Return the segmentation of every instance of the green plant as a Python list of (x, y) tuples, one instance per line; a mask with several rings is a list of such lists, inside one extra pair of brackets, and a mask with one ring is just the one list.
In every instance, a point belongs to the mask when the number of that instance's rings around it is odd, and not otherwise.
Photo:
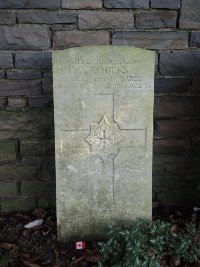
[(128, 228), (117, 225), (110, 225), (108, 228), (107, 235), (108, 239), (107, 242), (103, 242), (99, 243), (100, 249), (101, 259), (99, 263), (99, 267), (105, 266), (120, 267), (160, 267), (161, 262), (171, 259), (172, 263), (174, 258), (191, 263), (196, 262), (199, 257), (200, 259), (200, 241), (198, 232), (193, 224), (188, 224), (184, 229), (178, 229), (176, 225), (171, 225), (170, 223), (159, 221), (150, 222), (143, 220), (137, 220)]
[(8, 267), (9, 265), (9, 261), (10, 263), (11, 257), (10, 252), (3, 252), (1, 253), (0, 251), (0, 267)]

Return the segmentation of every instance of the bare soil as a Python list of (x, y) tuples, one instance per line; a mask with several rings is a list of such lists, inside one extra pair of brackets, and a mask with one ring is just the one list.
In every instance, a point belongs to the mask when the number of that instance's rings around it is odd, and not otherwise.
[[(62, 243), (63, 244), (57, 243), (56, 232), (56, 220), (54, 212), (47, 212), (42, 209), (36, 209), (31, 213), (27, 214), (23, 213), (6, 214), (0, 213), (0, 267), (75, 267), (79, 266), (86, 267), (93, 267), (97, 266), (100, 257), (98, 253), (98, 245), (97, 241), (86, 243), (86, 249), (78, 250), (75, 247), (75, 243), (70, 242)], [(197, 224), (197, 228), (199, 223), (198, 213), (196, 217), (192, 216), (192, 209), (181, 211), (183, 210), (170, 210), (163, 212), (162, 208), (154, 211), (154, 219), (160, 219), (171, 222), (173, 224), (178, 225), (176, 224), (183, 225), (192, 221)], [(24, 226), (29, 223), (39, 219), (43, 219), (42, 225), (27, 229)], [(176, 266), (182, 266), (186, 267), (191, 265), (186, 264), (182, 265), (173, 265)], [(169, 264), (164, 266), (169, 267)]]

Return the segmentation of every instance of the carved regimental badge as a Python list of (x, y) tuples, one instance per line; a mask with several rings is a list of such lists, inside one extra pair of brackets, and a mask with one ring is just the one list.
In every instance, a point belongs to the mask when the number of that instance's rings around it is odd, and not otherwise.
[(99, 124), (95, 124), (95, 123), (91, 124), (91, 131), (89, 136), (85, 139), (91, 146), (90, 145), (91, 154), (97, 156), (101, 157), (101, 159), (105, 162), (109, 155), (117, 155), (118, 153), (118, 143), (123, 140), (119, 134), (119, 129), (117, 123), (109, 123), (105, 116), (101, 119), (101, 120)]

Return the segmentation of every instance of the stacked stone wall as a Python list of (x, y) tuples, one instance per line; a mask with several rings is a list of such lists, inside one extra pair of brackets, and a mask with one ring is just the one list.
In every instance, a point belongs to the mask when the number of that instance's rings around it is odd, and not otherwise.
[(38, 207), (55, 207), (55, 176), (54, 153), (53, 103), (51, 49), (60, 49), (90, 45), (126, 45), (150, 49), (156, 51), (154, 131), (153, 194), (165, 205), (178, 205), (197, 204), (200, 197), (198, 189), (200, 174), (200, 8), (200, 0), (69, 0), (0, 0), (0, 206), (3, 211), (28, 210)]

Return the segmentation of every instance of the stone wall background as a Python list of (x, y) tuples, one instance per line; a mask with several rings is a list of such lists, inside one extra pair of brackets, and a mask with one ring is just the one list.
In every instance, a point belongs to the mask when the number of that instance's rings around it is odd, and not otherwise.
[(155, 50), (157, 54), (157, 60), (155, 84), (155, 113), (153, 183), (154, 195), (165, 205), (182, 205), (193, 204), (197, 205), (200, 195), (198, 190), (200, 170), (200, 6), (200, 0), (70, 0), (0, 0), (0, 197), (0, 206), (3, 211), (28, 210), (38, 207), (55, 207), (54, 135), (53, 126), (53, 107), (51, 61), (51, 48), (60, 49), (79, 46), (108, 44), (112, 45), (128, 45)]

